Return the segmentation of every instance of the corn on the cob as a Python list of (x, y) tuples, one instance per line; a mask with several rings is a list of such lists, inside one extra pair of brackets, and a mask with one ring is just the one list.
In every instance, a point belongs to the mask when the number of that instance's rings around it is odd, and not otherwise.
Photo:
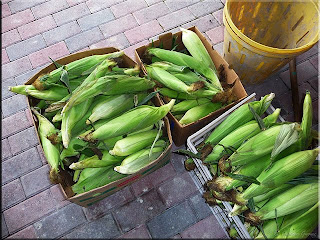
[(59, 174), (60, 154), (60, 144), (54, 145), (47, 138), (47, 136), (52, 134), (56, 132), (54, 125), (37, 111), (33, 108), (31, 108), (31, 109), (38, 119), (39, 123), (39, 125), (38, 130), (41, 143), (45, 156), (51, 168), (50, 173), (50, 181), (53, 183), (57, 183), (61, 182)]
[(54, 116), (52, 120), (53, 124), (54, 122), (58, 122), (62, 121), (62, 119), (61, 110), (59, 110)]
[(169, 103), (164, 105), (160, 107), (156, 107), (144, 105), (135, 108), (123, 114), (122, 115), (111, 120), (91, 133), (90, 133), (85, 136), (83, 136), (84, 140), (89, 141), (102, 140), (122, 135), (126, 133), (137, 131), (154, 124), (164, 117), (170, 110), (176, 101), (173, 98)]
[(143, 168), (150, 164), (155, 160), (161, 155), (163, 151), (165, 146), (165, 142), (163, 141), (160, 145), (160, 140), (157, 142), (159, 142), (158, 147), (154, 147), (151, 151), (151, 155), (149, 156), (150, 149), (144, 149), (132, 154), (128, 156), (122, 161), (121, 165), (114, 167), (114, 170), (120, 173), (125, 174), (132, 174), (137, 172)]
[(270, 190), (267, 192), (263, 194), (253, 197), (253, 200), (256, 204), (256, 202), (260, 202), (271, 198), (276, 195), (285, 191), (294, 186), (291, 184), (282, 184), (280, 186)]
[(181, 66), (186, 66), (198, 72), (210, 80), (212, 84), (217, 90), (218, 92), (223, 90), (218, 78), (214, 71), (202, 62), (191, 56), (178, 52), (157, 48), (150, 48), (149, 50), (148, 48), (148, 53), (157, 57), (165, 61), (167, 61), (175, 64)]
[(156, 136), (157, 136), (158, 130), (150, 130), (152, 131), (147, 131), (139, 133), (134, 134), (126, 137), (116, 142), (116, 143), (113, 149), (108, 152), (112, 155), (123, 156), (127, 156), (136, 152), (148, 146), (151, 146)]
[(85, 159), (81, 161), (75, 162), (70, 165), (69, 168), (75, 170), (79, 170), (87, 168), (98, 168), (112, 166), (112, 165), (120, 163), (124, 158), (122, 157), (113, 156), (106, 150), (101, 152), (103, 154), (101, 159), (96, 155), (93, 156)]
[(303, 115), (301, 125), (302, 132), (302, 136), (299, 143), (300, 145), (300, 149), (307, 149), (307, 148), (310, 144), (312, 139), (311, 135), (312, 119), (313, 112), (312, 105), (312, 101), (311, 96), (309, 91), (307, 91), (304, 99), (303, 108)]
[(32, 85), (16, 85), (18, 86), (13, 86), (9, 87), (9, 91), (19, 94), (26, 95), (27, 95), (29, 94), (25, 91), (28, 90), (35, 90), (36, 88)]
[(239, 127), (253, 119), (254, 117), (250, 110), (248, 105), (250, 104), (251, 107), (256, 111), (258, 115), (262, 115), (267, 109), (270, 106), (271, 102), (275, 96), (275, 95), (276, 94), (272, 93), (263, 97), (260, 101), (256, 101), (249, 103), (243, 105), (230, 114), (218, 127), (213, 130), (213, 131), (205, 141), (205, 143), (209, 143), (214, 144), (218, 143), (218, 142), (234, 130)]
[(300, 175), (301, 174), (311, 167), (312, 164), (315, 160), (319, 152), (319, 149), (315, 149), (313, 150), (309, 150), (297, 152), (275, 162), (273, 166), (269, 169), (262, 172), (257, 178), (261, 185), (251, 184), (242, 194), (237, 196), (237, 202), (241, 203), (246, 204), (249, 199), (269, 191), (271, 187), (272, 189), (276, 188)]
[(210, 102), (197, 106), (196, 106), (188, 110), (184, 115), (179, 121), (181, 124), (185, 125), (196, 121), (219, 109), (222, 107), (222, 103), (215, 103)]
[(215, 93), (215, 91), (208, 90), (204, 89), (200, 89), (196, 91), (189, 93), (190, 94), (178, 92), (168, 88), (158, 88), (158, 89), (161, 94), (161, 95), (166, 96), (170, 98), (186, 100), (191, 99), (206, 98), (211, 99), (212, 97)]
[[(271, 219), (264, 222), (263, 225), (263, 231), (267, 239), (272, 239), (276, 236), (278, 229), (281, 225), (283, 221), (284, 217), (280, 217), (276, 219)], [(261, 231), (255, 238), (256, 239), (266, 239), (262, 233)]]
[[(70, 80), (74, 78), (80, 77), (83, 75), (89, 75), (85, 73), (91, 69), (96, 67), (99, 64), (106, 59), (109, 59), (121, 57), (124, 53), (123, 51), (118, 51), (120, 52), (109, 53), (111, 54), (97, 55), (89, 56), (72, 62), (65, 65), (65, 69), (68, 73), (68, 77)], [(41, 76), (35, 81), (33, 85), (39, 90), (42, 90), (49, 87), (54, 83), (57, 83), (60, 79), (63, 70), (62, 67), (59, 68), (47, 74)]]
[[(98, 104), (93, 108), (92, 113), (86, 122), (86, 124), (89, 124), (95, 122), (100, 119), (106, 119), (111, 118), (120, 114), (130, 109), (134, 106), (134, 95), (132, 94), (124, 94), (120, 95), (108, 96), (105, 101), (102, 102)], [(146, 94), (139, 94), (138, 97), (139, 102), (147, 96)]]
[(184, 45), (193, 57), (202, 62), (207, 66), (211, 68), (216, 72), (216, 68), (208, 52), (200, 39), (197, 35), (197, 34), (192, 31), (182, 28), (180, 28), (182, 32), (182, 41)]
[(46, 90), (38, 91), (40, 90), (30, 88), (26, 88), (25, 91), (26, 94), (38, 99), (49, 100), (58, 101), (68, 95), (68, 91), (66, 88), (58, 86), (54, 86)]
[(137, 65), (133, 68), (120, 68), (116, 66), (112, 68), (112, 73), (123, 74), (130, 75), (134, 76), (139, 75), (140, 71), (140, 69), (139, 65)]
[(210, 102), (210, 99), (206, 98), (200, 98), (198, 99), (190, 100), (186, 100), (182, 101), (177, 104), (176, 104), (172, 107), (171, 112), (174, 113), (185, 112), (194, 107), (197, 106)]
[(155, 67), (160, 68), (171, 73), (184, 73), (186, 69), (185, 67), (176, 65), (172, 63), (164, 61), (159, 61), (161, 62), (157, 62), (150, 64), (151, 67)]
[(165, 70), (158, 67), (153, 67), (150, 65), (145, 67), (147, 68), (146, 69), (150, 78), (155, 80), (159, 82), (168, 88), (179, 92), (188, 93), (194, 90), (193, 87), (187, 85), (183, 82)]
[[(231, 147), (235, 149), (239, 148), (242, 143), (252, 137), (261, 132), (261, 130), (257, 121), (253, 120), (246, 124), (236, 129), (225, 137), (213, 148), (212, 152), (208, 155), (204, 161), (205, 162), (207, 163), (214, 162), (220, 159), (224, 153), (227, 153), (225, 149)], [(273, 113), (264, 118), (263, 121), (265, 125), (265, 127), (269, 127), (274, 123), (276, 122), (280, 113), (280, 109), (276, 109)]]
[(316, 227), (318, 224), (318, 207), (319, 203), (317, 203), (312, 208), (303, 211), (298, 214), (291, 214), (291, 222), (290, 223), (286, 225), (286, 218), (290, 216), (285, 216), (284, 224), (274, 238), (277, 239), (306, 239), (309, 235)]
[(254, 222), (258, 222), (262, 220), (272, 219), (272, 218), (284, 216), (289, 214), (314, 205), (318, 202), (318, 183), (312, 183), (308, 184), (303, 184), (297, 185), (282, 193), (274, 197), (269, 201), (257, 212), (253, 214), (248, 214), (250, 215), (246, 216)]
[(280, 133), (281, 128), (286, 127), (292, 128), (292, 127), (296, 128), (296, 122), (291, 124), (283, 124), (272, 127), (261, 132), (254, 136), (244, 143), (229, 157), (229, 161), (230, 161), (232, 166), (234, 166), (246, 164), (265, 155), (270, 154), (274, 148), (275, 143), (279, 133)]

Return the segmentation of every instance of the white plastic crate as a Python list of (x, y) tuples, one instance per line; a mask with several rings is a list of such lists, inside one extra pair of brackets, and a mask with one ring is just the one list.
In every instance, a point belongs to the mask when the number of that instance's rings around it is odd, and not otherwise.
[[(252, 101), (256, 100), (256, 94), (254, 93), (244, 99), (219, 117), (192, 135), (187, 139), (187, 145), (189, 150), (194, 153), (198, 153), (197, 152), (196, 146), (203, 142), (206, 137), (228, 116), (235, 110), (244, 104)], [(228, 214), (232, 209), (231, 205), (227, 202), (222, 202), (224, 209), (218, 206), (210, 207), (211, 210), (216, 217), (218, 221), (221, 226), (227, 234), (226, 228), (231, 226), (232, 223), (234, 223), (233, 225), (236, 229), (241, 239), (249, 239), (251, 238), (246, 228), (239, 218), (238, 216), (228, 217)], [(198, 159), (193, 159), (196, 165), (196, 169), (190, 172), (191, 177), (201, 193), (204, 193), (203, 184), (208, 181), (212, 179), (211, 173), (207, 167)], [(275, 109), (272, 105), (267, 109), (266, 113), (271, 114)], [(279, 115), (279, 120), (282, 122), (286, 121)]]

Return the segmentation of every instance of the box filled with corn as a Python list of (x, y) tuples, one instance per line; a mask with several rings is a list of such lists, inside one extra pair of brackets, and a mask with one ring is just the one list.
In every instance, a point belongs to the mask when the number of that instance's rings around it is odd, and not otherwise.
[[(251, 238), (256, 239), (306, 239), (314, 230), (318, 224), (319, 184), (318, 165), (319, 147), (318, 143), (319, 133), (311, 128), (312, 124), (312, 103), (310, 94), (307, 90), (303, 105), (303, 116), (300, 122), (294, 122), (278, 121), (280, 109), (276, 109), (268, 115), (264, 113), (268, 108), (275, 96), (272, 92), (259, 100), (243, 104), (218, 123), (213, 122), (206, 126), (206, 131), (200, 129), (201, 135), (196, 133), (188, 138), (188, 146), (191, 152), (183, 150), (177, 151), (189, 156), (185, 163), (187, 169), (192, 170), (196, 166), (201, 168), (211, 176), (203, 186), (203, 197), (210, 206), (219, 206), (224, 210), (222, 214), (227, 214), (231, 218), (238, 216)], [(231, 238), (240, 238), (231, 223), (229, 233)], [(230, 206), (230, 211), (226, 210), (225, 206)]]
[(137, 61), (146, 75), (157, 84), (155, 88), (159, 93), (156, 98), (156, 102), (159, 106), (168, 103), (172, 98), (177, 100), (168, 115), (171, 125), (171, 129), (174, 143), (178, 146), (185, 144), (187, 137), (203, 127), (228, 109), (247, 96), (247, 94), (240, 81), (236, 73), (230, 68), (228, 64), (211, 45), (196, 27), (192, 27), (188, 29), (183, 29), (175, 34), (169, 33), (159, 36), (159, 40), (153, 41), (148, 45), (137, 48), (135, 53)]
[(82, 206), (87, 207), (97, 202), (159, 168), (170, 161), (172, 141), (167, 114), (174, 104), (174, 98), (167, 104), (157, 107), (152, 102), (156, 93), (153, 90), (155, 83), (144, 77), (136, 63), (122, 52), (114, 48), (102, 48), (76, 53), (59, 59), (37, 73), (24, 85), (15, 86), (8, 88), (13, 92), (27, 96), (29, 106), (42, 150), (51, 168), (49, 175), (52, 183), (59, 183), (68, 200)]

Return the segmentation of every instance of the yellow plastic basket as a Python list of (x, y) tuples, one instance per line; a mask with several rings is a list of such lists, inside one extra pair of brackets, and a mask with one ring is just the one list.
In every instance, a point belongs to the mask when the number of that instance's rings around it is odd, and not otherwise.
[(257, 83), (261, 82), (273, 73), (277, 71), (295, 57), (310, 49), (319, 39), (319, 11), (318, 2), (310, 0), (280, 1), (255, 1), (227, 0), (223, 13), (223, 19), (225, 27), (224, 42), (224, 58), (233, 68), (240, 78), (243, 83)]

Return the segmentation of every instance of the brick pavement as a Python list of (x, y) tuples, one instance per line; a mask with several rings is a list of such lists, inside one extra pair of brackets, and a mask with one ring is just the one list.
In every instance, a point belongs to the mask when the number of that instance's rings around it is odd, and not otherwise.
[[(180, 26), (187, 27), (195, 25), (205, 34), (221, 55), (223, 51), (223, 31), (222, 12), (225, 0), (108, 0), (2, 0), (2, 8), (2, 170), (2, 238), (17, 238), (139, 238), (224, 238), (225, 234), (217, 223), (212, 213), (204, 202), (182, 164), (183, 157), (173, 154), (171, 162), (137, 182), (88, 208), (83, 208), (65, 200), (58, 186), (49, 183), (47, 174), (48, 166), (42, 155), (28, 111), (25, 97), (7, 91), (7, 86), (23, 84), (37, 71), (49, 63), (47, 56), (59, 58), (84, 49), (112, 46), (122, 49), (134, 59), (134, 48), (148, 43), (162, 33), (178, 31)], [(245, 85), (248, 94), (256, 92), (258, 98), (269, 92), (276, 92), (275, 106), (283, 109), (282, 114), (285, 119), (293, 120), (293, 114), (288, 66), (286, 66), (259, 85)], [(298, 79), (301, 98), (307, 89), (312, 93), (315, 117), (314, 128), (318, 128), (318, 44), (297, 58)]]

